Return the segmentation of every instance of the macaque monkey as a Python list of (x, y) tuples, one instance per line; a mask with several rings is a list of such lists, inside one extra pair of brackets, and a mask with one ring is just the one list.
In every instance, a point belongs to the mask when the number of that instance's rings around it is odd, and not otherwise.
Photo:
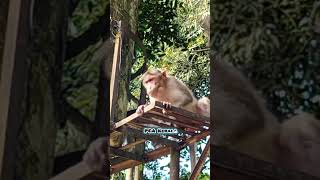
[(281, 123), (278, 120), (266, 107), (262, 98), (247, 79), (237, 70), (221, 60), (214, 61), (213, 97), (214, 101), (213, 112), (214, 117), (211, 129), (213, 136), (211, 143), (216, 145), (220, 145), (248, 155), (252, 157), (272, 163), (276, 165), (280, 165), (310, 174), (314, 176), (320, 177), (319, 169), (320, 165), (320, 132), (320, 121), (315, 119), (315, 117), (306, 113), (302, 113), (286, 120), (285, 122)]
[[(166, 71), (160, 71), (155, 69), (151, 69), (142, 75), (141, 79), (144, 87), (145, 87), (150, 99), (150, 102), (160, 101), (167, 105), (172, 105), (195, 113), (199, 113), (205, 115), (209, 115), (208, 109), (210, 109), (210, 102), (208, 98), (204, 98), (199, 102), (195, 97), (190, 89), (181, 81), (174, 76), (168, 75)], [(137, 110), (137, 113), (142, 114), (144, 113), (144, 105), (140, 105)]]
[(281, 124), (279, 139), (279, 164), (294, 169), (299, 170), (317, 177), (320, 177), (320, 173), (319, 169), (320, 165), (320, 121), (316, 119), (313, 115), (306, 113), (301, 113), (297, 115), (290, 118)]

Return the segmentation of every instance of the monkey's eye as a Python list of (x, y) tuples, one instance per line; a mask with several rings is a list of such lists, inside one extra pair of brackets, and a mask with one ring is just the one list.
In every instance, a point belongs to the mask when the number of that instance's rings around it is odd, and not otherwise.
[(153, 79), (153, 78), (149, 79), (144, 83), (148, 83), (154, 80)]

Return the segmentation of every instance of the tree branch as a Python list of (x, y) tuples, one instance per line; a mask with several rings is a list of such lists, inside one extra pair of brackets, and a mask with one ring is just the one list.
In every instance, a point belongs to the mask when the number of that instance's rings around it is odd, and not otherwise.
[(64, 109), (67, 118), (76, 128), (76, 129), (84, 133), (89, 136), (90, 136), (93, 131), (93, 122), (92, 122), (80, 112), (66, 101), (67, 100), (62, 100), (63, 109)]
[(146, 68), (144, 66), (140, 67), (134, 74), (131, 74), (130, 79), (131, 80), (135, 79), (137, 77), (143, 73), (145, 72)]
[(139, 100), (129, 92), (128, 93), (129, 102), (131, 100), (135, 102), (137, 105), (139, 102)]

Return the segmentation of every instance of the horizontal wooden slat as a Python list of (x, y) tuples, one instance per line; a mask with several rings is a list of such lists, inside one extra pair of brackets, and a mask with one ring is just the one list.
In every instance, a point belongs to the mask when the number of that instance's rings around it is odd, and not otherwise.
[(136, 160), (136, 161), (145, 162), (145, 161), (144, 157), (136, 153), (129, 152), (116, 148), (110, 147), (110, 154), (113, 154), (117, 156), (123, 157), (127, 159)]
[[(122, 170), (128, 169), (128, 168), (136, 166), (140, 164), (142, 164), (138, 161), (132, 160), (129, 160), (116, 164), (111, 167), (111, 172), (112, 174), (118, 172)], [(145, 155), (148, 162), (151, 161), (152, 161), (160, 157), (168, 155), (170, 152), (170, 148), (168, 147), (164, 147), (157, 149), (146, 154)]]
[[(127, 117), (116, 123), (115, 124), (113, 128), (116, 129), (133, 120), (140, 116), (139, 114), (135, 113)], [(151, 105), (146, 106), (144, 110), (145, 114), (146, 113), (152, 109), (154, 108), (154, 104), (149, 104)]]

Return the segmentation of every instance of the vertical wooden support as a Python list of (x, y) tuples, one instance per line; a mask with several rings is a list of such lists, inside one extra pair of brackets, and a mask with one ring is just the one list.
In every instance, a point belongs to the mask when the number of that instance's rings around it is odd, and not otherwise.
[(210, 152), (210, 137), (199, 159), (195, 167), (192, 172), (190, 179), (191, 180), (196, 180), (196, 179), (200, 173), (202, 168), (204, 164), (206, 159), (208, 156)]
[(170, 180), (179, 180), (179, 173), (180, 169), (179, 167), (180, 151), (179, 149), (172, 147), (170, 149), (171, 156), (170, 157)]
[(0, 177), (2, 173), (3, 163), (4, 163), (3, 159), (5, 148), (5, 142), (7, 126), (7, 121), (9, 108), (10, 96), (11, 84), (13, 68), (14, 66), (16, 45), (18, 30), (19, 21), (20, 9), (21, 0), (11, 0), (9, 4), (8, 18), (7, 23), (6, 36), (5, 40), (4, 49), (2, 60), (2, 67), (0, 71), (1, 75), (0, 84), (0, 94), (1, 98), (0, 105)]
[(113, 121), (114, 113), (114, 109), (115, 103), (117, 99), (118, 91), (118, 86), (119, 72), (119, 68), (121, 57), (121, 30), (120, 32), (121, 26), (121, 22), (119, 22), (119, 32), (117, 32), (115, 39), (114, 53), (113, 60), (112, 70), (110, 86), (110, 120)]
[(126, 177), (125, 180), (133, 180), (133, 168), (129, 168), (127, 169), (126, 169), (125, 173), (126, 171), (125, 175), (126, 173)]
[(196, 142), (194, 143), (190, 145), (189, 144), (190, 153), (189, 151), (190, 155), (191, 170), (191, 172), (193, 171), (197, 161), (196, 156), (196, 149), (197, 145), (196, 147)]
[(8, 13), (6, 27), (1, 27), (6, 29), (5, 39), (3, 52), (2, 61), (0, 72), (1, 73), (0, 86), (0, 157), (0, 179), (7, 179), (9, 180), (14, 179), (14, 170), (16, 157), (17, 137), (22, 120), (22, 114), (20, 111), (21, 106), (24, 96), (24, 87), (26, 79), (26, 63), (25, 59), (27, 46), (29, 36), (29, 15), (30, 1), (28, 0), (23, 1), (19, 0), (9, 0)]

